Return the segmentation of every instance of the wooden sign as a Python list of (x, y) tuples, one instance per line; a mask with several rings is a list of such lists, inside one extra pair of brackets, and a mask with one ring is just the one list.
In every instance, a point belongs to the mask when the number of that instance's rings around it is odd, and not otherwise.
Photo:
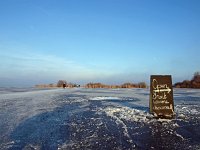
[(150, 81), (150, 112), (154, 114), (156, 117), (161, 118), (172, 118), (174, 115), (174, 108), (173, 95), (172, 82), (171, 75), (152, 75)]

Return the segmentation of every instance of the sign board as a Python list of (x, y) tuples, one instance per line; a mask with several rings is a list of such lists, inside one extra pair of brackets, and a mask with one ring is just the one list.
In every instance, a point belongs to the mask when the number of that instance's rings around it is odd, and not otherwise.
[(173, 95), (172, 82), (171, 75), (152, 75), (150, 81), (150, 101), (149, 106), (150, 104), (150, 112), (154, 114), (156, 117), (161, 118), (172, 118), (174, 115), (174, 108)]

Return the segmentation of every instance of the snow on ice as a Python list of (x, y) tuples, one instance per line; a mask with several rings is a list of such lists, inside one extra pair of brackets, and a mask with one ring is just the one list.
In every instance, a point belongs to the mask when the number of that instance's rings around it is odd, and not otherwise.
[(0, 91), (0, 149), (134, 149), (138, 150), (143, 149), (174, 149), (181, 150), (192, 149), (196, 150), (200, 148), (200, 90), (186, 89), (174, 89), (174, 100), (176, 117), (170, 120), (166, 119), (156, 119), (149, 112), (149, 89), (86, 89), (82, 88), (66, 89), (45, 89), (41, 90), (37, 89), (8, 89), (1, 88)]

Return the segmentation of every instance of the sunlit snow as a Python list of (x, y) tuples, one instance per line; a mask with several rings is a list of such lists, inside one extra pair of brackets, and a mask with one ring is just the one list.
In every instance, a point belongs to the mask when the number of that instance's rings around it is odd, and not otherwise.
[(174, 89), (174, 100), (176, 117), (170, 120), (164, 119), (156, 119), (153, 115), (149, 113), (149, 89), (86, 89), (82, 88), (66, 89), (9, 89), (1, 88), (0, 91), (0, 149), (176, 149), (180, 150), (189, 149), (200, 149), (200, 90), (184, 89)]

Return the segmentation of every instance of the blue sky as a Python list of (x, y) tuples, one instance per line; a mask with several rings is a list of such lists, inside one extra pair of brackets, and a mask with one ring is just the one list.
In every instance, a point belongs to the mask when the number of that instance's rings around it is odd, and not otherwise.
[(68, 81), (83, 84), (89, 82), (100, 82), (112, 84), (119, 84), (125, 82), (137, 82), (144, 81), (148, 83), (151, 74), (171, 74), (174, 82), (180, 81), (186, 79), (190, 79), (195, 71), (200, 71), (200, 5), (200, 0), (0, 0), (0, 86), (30, 86), (40, 83), (55, 83), (60, 79), (65, 79)]

